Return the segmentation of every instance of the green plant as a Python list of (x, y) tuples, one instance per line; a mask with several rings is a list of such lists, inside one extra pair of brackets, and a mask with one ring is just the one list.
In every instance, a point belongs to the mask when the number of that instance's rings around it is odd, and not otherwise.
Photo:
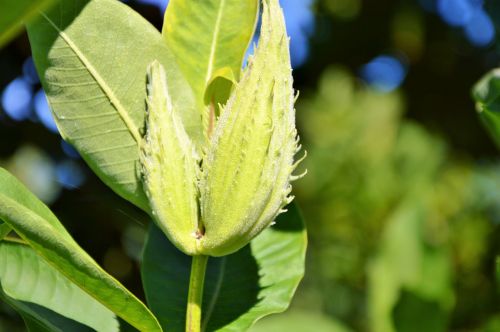
[(34, 59), (61, 135), (77, 149), (93, 171), (115, 192), (149, 214), (152, 220), (143, 254), (142, 275), (147, 305), (101, 268), (72, 238), (52, 212), (10, 174), (0, 168), (0, 236), (0, 297), (18, 311), (31, 331), (70, 331), (89, 328), (99, 331), (118, 331), (133, 328), (143, 331), (239, 331), (248, 329), (260, 317), (286, 309), (303, 274), (306, 242), (305, 230), (296, 207), (290, 204), (290, 212), (278, 217), (275, 226), (269, 227), (290, 199), (294, 155), (299, 149), (295, 131), (294, 102), (288, 44), (283, 17), (277, 0), (264, 0), (261, 35), (256, 52), (240, 75), (244, 55), (254, 31), (259, 6), (257, 0), (208, 0), (201, 3), (187, 0), (171, 0), (167, 12), (162, 35), (126, 5), (114, 0), (62, 0), (30, 22), (27, 27)]

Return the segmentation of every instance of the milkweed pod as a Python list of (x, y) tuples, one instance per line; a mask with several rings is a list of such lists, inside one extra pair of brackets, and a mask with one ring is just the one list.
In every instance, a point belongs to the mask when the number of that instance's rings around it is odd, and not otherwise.
[(294, 156), (299, 149), (295, 123), (294, 94), (289, 51), (289, 39), (286, 33), (284, 18), (278, 0), (263, 0), (263, 8), (261, 34), (254, 56), (250, 58), (241, 80), (234, 89), (227, 104), (223, 109), (203, 160), (200, 188), (200, 204), (204, 233), (200, 240), (199, 249), (202, 254), (216, 256), (227, 255), (241, 248), (272, 223), (277, 216), (292, 199), (290, 195), (292, 174), (295, 167)]
[(197, 255), (197, 239), (199, 230), (198, 209), (198, 191), (197, 184), (199, 172), (199, 158), (192, 143), (185, 130), (181, 120), (173, 106), (168, 90), (167, 81), (164, 69), (159, 62), (155, 61), (148, 67), (148, 87), (146, 133), (141, 144), (140, 159), (142, 167), (143, 186), (150, 203), (154, 221), (174, 245), (188, 255)]

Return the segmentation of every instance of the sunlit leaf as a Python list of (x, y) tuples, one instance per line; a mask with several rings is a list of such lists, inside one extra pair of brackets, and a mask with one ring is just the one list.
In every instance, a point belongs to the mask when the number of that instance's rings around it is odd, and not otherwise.
[(154, 60), (158, 60), (165, 68), (173, 103), (188, 133), (195, 142), (199, 141), (202, 134), (201, 116), (196, 111), (191, 90), (179, 70), (160, 33), (141, 16), (119, 1), (109, 0), (63, 0), (27, 27), (36, 66), (62, 136), (76, 148), (95, 173), (118, 194), (145, 210), (149, 208), (140, 180), (139, 161), (139, 148), (144, 128), (146, 88), (146, 68)]
[[(163, 33), (168, 45), (178, 60), (179, 65), (189, 83), (192, 87), (199, 105), (203, 105), (205, 90), (210, 82), (220, 76), (220, 69), (226, 67), (234, 73), (234, 78), (238, 80), (245, 52), (253, 35), (257, 19), (259, 0), (206, 0), (202, 1), (180, 0), (171, 0), (166, 10), (163, 29)], [(232, 85), (224, 85), (220, 87), (226, 91), (221, 94), (226, 96)], [(209, 102), (213, 99), (209, 96), (205, 99)]]

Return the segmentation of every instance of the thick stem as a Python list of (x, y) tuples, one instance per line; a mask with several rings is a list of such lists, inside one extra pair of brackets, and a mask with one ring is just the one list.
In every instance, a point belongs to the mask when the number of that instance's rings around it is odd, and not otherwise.
[(186, 332), (201, 332), (202, 303), (205, 273), (208, 260), (208, 256), (199, 255), (192, 257), (192, 261), (188, 296), (188, 300), (186, 318)]

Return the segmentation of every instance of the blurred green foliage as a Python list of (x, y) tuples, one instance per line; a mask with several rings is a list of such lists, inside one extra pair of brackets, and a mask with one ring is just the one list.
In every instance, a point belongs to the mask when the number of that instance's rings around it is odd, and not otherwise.
[(310, 311), (294, 310), (286, 313), (267, 317), (257, 323), (254, 327), (249, 330), (249, 332), (310, 332), (312, 327), (315, 332), (350, 332), (351, 330), (343, 325), (343, 324), (329, 317)]
[(306, 165), (310, 174), (297, 183), (297, 195), (305, 214), (310, 234), (309, 270), (295, 306), (323, 311), (328, 316), (337, 317), (355, 330), (368, 330), (378, 332), (403, 331), (445, 331), (451, 328), (479, 328), (488, 321), (498, 307), (492, 260), (495, 244), (491, 242), (491, 233), (497, 229), (493, 221), (498, 219), (497, 205), (500, 185), (500, 167), (493, 165), (476, 165), (452, 155), (443, 140), (427, 131), (420, 125), (403, 117), (404, 99), (399, 93), (379, 94), (360, 84), (345, 69), (331, 68), (322, 76), (317, 93), (303, 96), (297, 107), (302, 136), (309, 154)]
[(44, 9), (51, 5), (54, 0), (19, 0), (15, 1), (0, 1), (0, 11), (3, 15), (0, 15), (0, 48), (16, 36), (23, 28), (23, 23), (28, 21), (35, 17), (39, 11)]

